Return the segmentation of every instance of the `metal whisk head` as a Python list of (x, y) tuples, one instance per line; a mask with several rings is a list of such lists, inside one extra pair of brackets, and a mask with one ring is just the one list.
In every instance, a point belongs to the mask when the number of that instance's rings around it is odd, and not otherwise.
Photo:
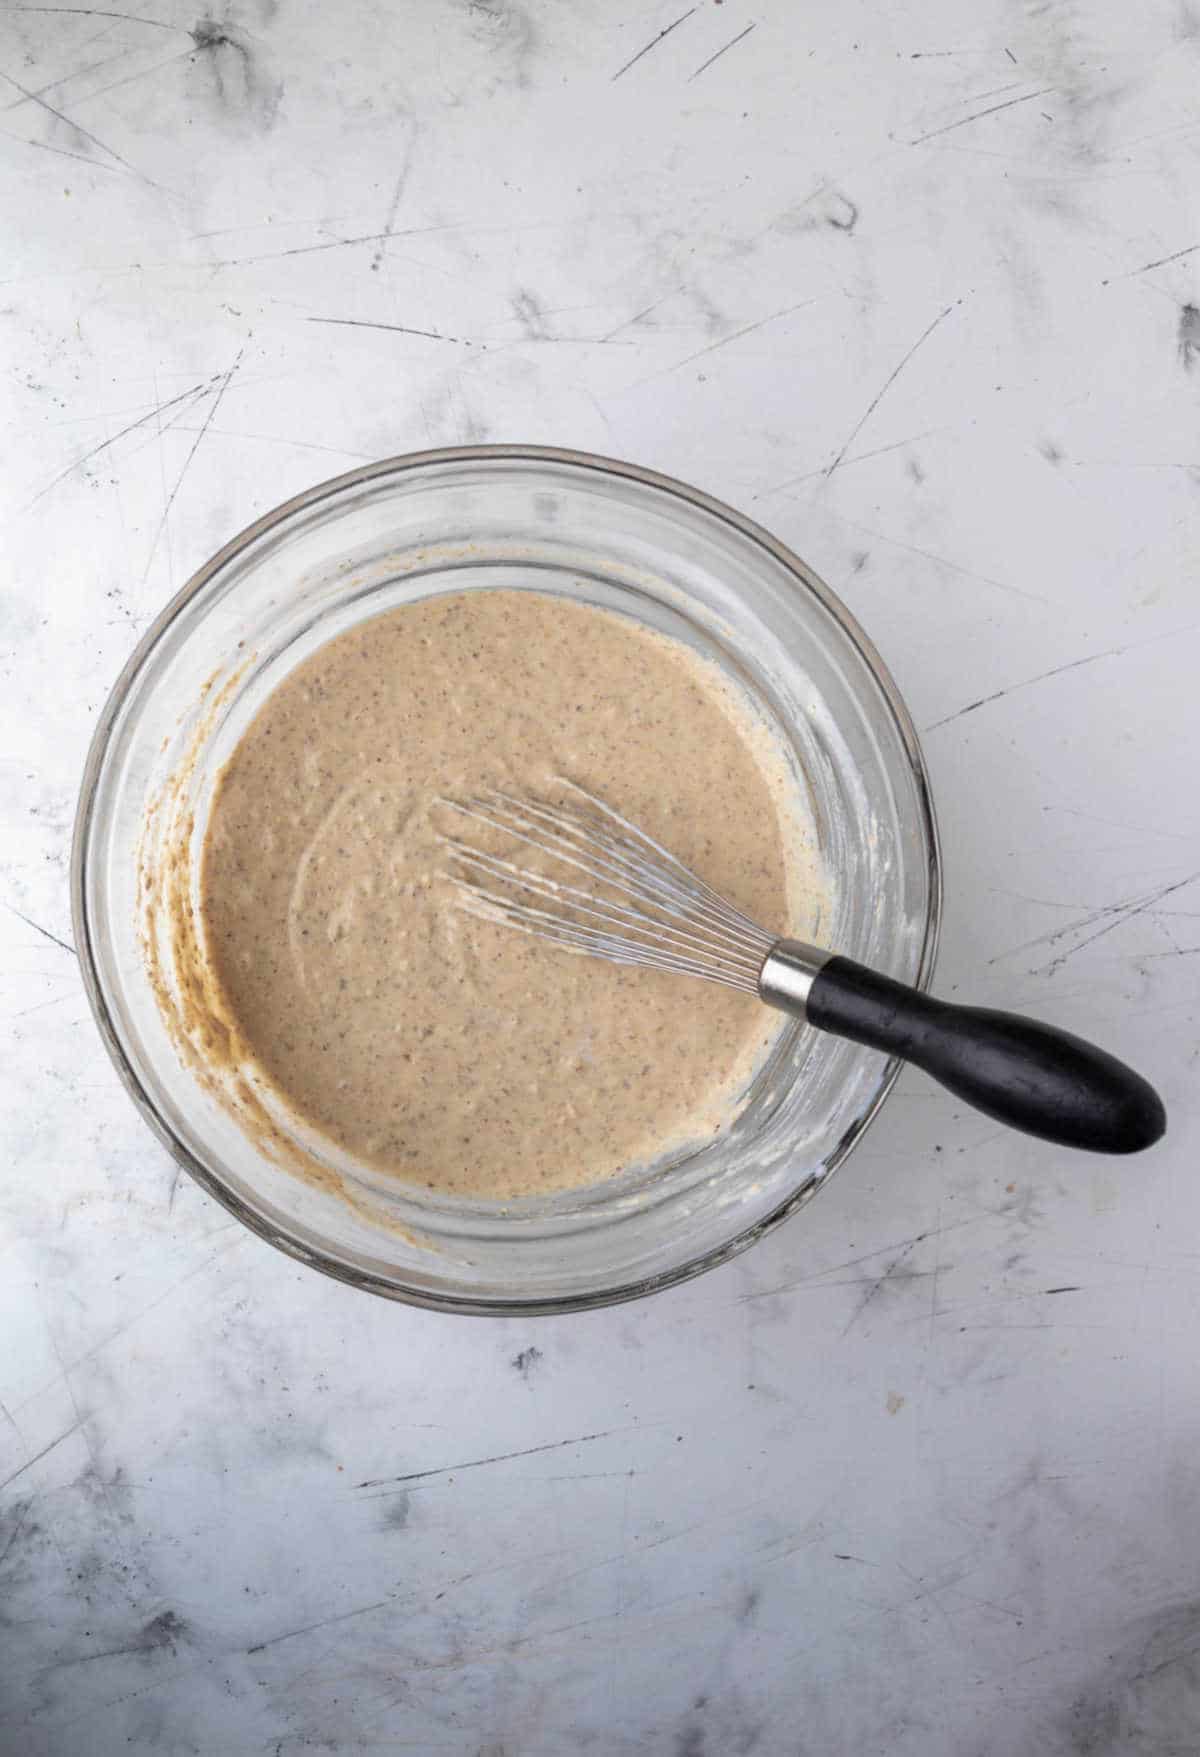
[(521, 929), (554, 944), (615, 962), (686, 974), (757, 994), (764, 961), (776, 941), (652, 838), (599, 799), (570, 782), (562, 781), (570, 802), (553, 806), (490, 789), (468, 800), (439, 802), (473, 823), (503, 832), (525, 846), (538, 864), (518, 850), (511, 856), (494, 854), (456, 837), (443, 837), (450, 859), (449, 877), (459, 888), (461, 905), (471, 914)]

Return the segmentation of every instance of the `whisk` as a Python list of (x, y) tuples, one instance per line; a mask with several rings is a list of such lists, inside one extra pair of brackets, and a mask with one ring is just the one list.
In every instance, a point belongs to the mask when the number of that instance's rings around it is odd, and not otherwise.
[(941, 1002), (849, 959), (798, 940), (772, 935), (731, 904), (652, 837), (596, 796), (565, 780), (566, 803), (550, 803), (490, 789), (464, 801), (441, 800), (471, 826), (503, 832), (512, 851), (499, 855), (460, 837), (443, 837), (460, 903), (472, 914), (522, 930), (565, 950), (715, 982), (746, 992), (820, 1029), (910, 1061), (982, 1113), (1027, 1133), (1073, 1147), (1116, 1153), (1136, 1152), (1161, 1138), (1167, 1121), (1160, 1097), (1140, 1075), (1104, 1051), (1066, 1032), (1026, 1017)]

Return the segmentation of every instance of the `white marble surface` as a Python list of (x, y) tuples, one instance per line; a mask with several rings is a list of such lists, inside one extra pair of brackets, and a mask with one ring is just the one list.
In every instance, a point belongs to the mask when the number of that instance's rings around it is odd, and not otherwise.
[[(647, 8), (627, 0), (241, 0), (210, 16), (177, 0), (139, 0), (133, 11), (19, 5), (0, 15), (4, 546), (0, 760), (4, 1165), (0, 1207), (0, 1749), (25, 1754), (386, 1752), (697, 1757), (1049, 1757), (1200, 1750), (1200, 1198), (1196, 1162), (1200, 877), (1196, 673), (1200, 642), (1200, 12), (1190, 0), (891, 0), (680, 0)], [(1172, 1116), (1168, 1143), (1135, 1163), (1080, 1158), (1000, 1134), (914, 1076), (815, 1206), (742, 1260), (652, 1302), (584, 1317), (507, 1323), (440, 1318), (376, 1302), (300, 1269), (242, 1231), (175, 1170), (132, 1112), (91, 1025), (71, 947), (66, 874), (75, 788), (95, 715), (139, 630), (214, 546), (291, 492), (360, 461), (425, 445), (483, 440), (547, 441), (622, 455), (687, 478), (762, 519), (818, 568), (873, 632), (924, 730), (945, 833), (948, 904), (940, 989), (1031, 1008), (1127, 1053), (1162, 1085)]]

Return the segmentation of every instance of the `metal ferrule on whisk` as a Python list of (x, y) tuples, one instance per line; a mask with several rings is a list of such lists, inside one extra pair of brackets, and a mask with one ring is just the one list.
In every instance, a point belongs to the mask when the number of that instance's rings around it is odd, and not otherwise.
[(831, 957), (831, 953), (798, 940), (780, 939), (772, 945), (765, 958), (758, 977), (758, 988), (761, 999), (766, 1003), (803, 1019), (807, 1016), (808, 997), (816, 976)]

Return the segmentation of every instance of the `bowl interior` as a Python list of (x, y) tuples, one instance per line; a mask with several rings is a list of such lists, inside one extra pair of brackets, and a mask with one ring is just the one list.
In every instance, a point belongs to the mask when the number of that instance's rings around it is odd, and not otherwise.
[(187, 841), (192, 885), (215, 775), (271, 689), (321, 644), (358, 622), (432, 593), (505, 587), (556, 593), (628, 615), (686, 642), (721, 667), (771, 729), (812, 805), (832, 896), (822, 941), (909, 983), (929, 980), (938, 916), (937, 836), (913, 727), (880, 661), (844, 609), (796, 558), (730, 510), (680, 485), (610, 461), (530, 448), (480, 448), (389, 461), (316, 488), (249, 528), (199, 572), (145, 637), (113, 691), (92, 746), (79, 807), (73, 873), (76, 936), (93, 1006), (109, 1049), (144, 1115), (185, 1166), (239, 1217), (291, 1254), (375, 1292), (465, 1311), (545, 1310), (591, 1305), (649, 1291), (725, 1258), (812, 1195), (845, 1154), (881, 1102), (895, 1070), (879, 1055), (793, 1025), (784, 1030), (727, 1133), (593, 1188), (496, 1206), (397, 1187), (312, 1141), (330, 1176), (300, 1178), (242, 1128), (196, 1065), (180, 1058), (157, 1000), (144, 944), (138, 857)]

